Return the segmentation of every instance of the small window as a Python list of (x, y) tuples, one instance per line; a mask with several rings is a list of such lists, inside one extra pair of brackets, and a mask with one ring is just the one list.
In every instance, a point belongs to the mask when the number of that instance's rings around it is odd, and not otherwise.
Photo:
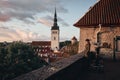
[(54, 37), (54, 40), (56, 40), (56, 37)]
[(55, 31), (51, 32), (54, 34), (57, 34), (57, 32)]
[(109, 44), (106, 42), (104, 42), (102, 46), (104, 48), (110, 48), (111, 46), (111, 44)]

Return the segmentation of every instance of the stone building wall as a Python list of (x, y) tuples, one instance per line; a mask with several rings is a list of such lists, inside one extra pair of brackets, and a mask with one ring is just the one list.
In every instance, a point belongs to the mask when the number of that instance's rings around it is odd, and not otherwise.
[[(105, 52), (105, 50), (109, 51), (107, 50), (112, 51), (113, 49), (113, 40), (116, 36), (120, 36), (120, 27), (113, 27), (115, 28), (111, 27), (113, 28), (109, 27), (101, 27), (100, 31), (101, 35), (100, 33), (100, 38), (101, 46), (104, 46), (102, 45), (106, 46), (104, 44), (108, 44), (109, 48), (101, 48), (101, 52)], [(78, 53), (82, 52), (83, 50), (84, 52), (85, 43), (85, 39), (90, 39), (91, 45), (91, 51), (95, 51), (95, 49), (96, 45), (94, 45), (97, 41), (97, 33), (99, 30), (99, 28), (80, 28), (80, 36), (79, 49)]]

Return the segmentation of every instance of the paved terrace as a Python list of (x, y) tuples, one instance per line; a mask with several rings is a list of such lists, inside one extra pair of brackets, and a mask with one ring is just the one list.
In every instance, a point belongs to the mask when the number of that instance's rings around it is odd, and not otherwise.
[(49, 64), (51, 65), (45, 66), (43, 67), (33, 71), (26, 74), (24, 74), (12, 80), (44, 80), (48, 77), (54, 74), (55, 73), (60, 71), (65, 68), (69, 66), (73, 63), (80, 59), (81, 59), (83, 54), (81, 54), (83, 53), (72, 56), (71, 57), (62, 59), (56, 62)]
[(53, 63), (48, 66), (46, 66), (31, 72), (24, 75), (18, 77), (12, 80), (120, 80), (120, 61), (116, 61), (115, 63), (112, 59), (104, 59), (104, 72), (89, 71), (87, 68), (87, 63), (85, 59), (81, 57), (81, 54), (78, 54), (69, 58), (63, 59), (57, 62)]
[(91, 71), (87, 71), (85, 75), (83, 75), (82, 79), (79, 78), (81, 77), (79, 77), (76, 79), (75, 80), (120, 80), (120, 61), (118, 61), (114, 62), (113, 60), (109, 59), (108, 60), (104, 60), (104, 72), (98, 72), (100, 73), (92, 71), (91, 73)]

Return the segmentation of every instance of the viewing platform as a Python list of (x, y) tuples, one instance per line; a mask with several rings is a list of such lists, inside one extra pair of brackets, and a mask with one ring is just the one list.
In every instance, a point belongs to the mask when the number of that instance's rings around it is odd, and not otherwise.
[(85, 60), (87, 59), (82, 58), (82, 54), (78, 54), (76, 55), (69, 57), (71, 58), (66, 58), (56, 62), (55, 63), (51, 63), (50, 65), (42, 67), (43, 68), (38, 69), (26, 74), (20, 76), (12, 80), (120, 80), (119, 73), (120, 75), (120, 62), (119, 60), (115, 61), (113, 61), (112, 57), (111, 59), (109, 58), (110, 59), (107, 58), (103, 59), (104, 64), (103, 62), (104, 67), (102, 72), (97, 71), (92, 69), (90, 70), (89, 70), (87, 61)]

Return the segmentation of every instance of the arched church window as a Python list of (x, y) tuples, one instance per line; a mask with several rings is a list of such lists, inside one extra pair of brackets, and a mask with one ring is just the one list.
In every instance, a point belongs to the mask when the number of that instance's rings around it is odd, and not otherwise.
[(57, 34), (57, 31), (54, 31), (51, 33), (56, 34)]
[(54, 37), (54, 40), (56, 40), (56, 37)]

